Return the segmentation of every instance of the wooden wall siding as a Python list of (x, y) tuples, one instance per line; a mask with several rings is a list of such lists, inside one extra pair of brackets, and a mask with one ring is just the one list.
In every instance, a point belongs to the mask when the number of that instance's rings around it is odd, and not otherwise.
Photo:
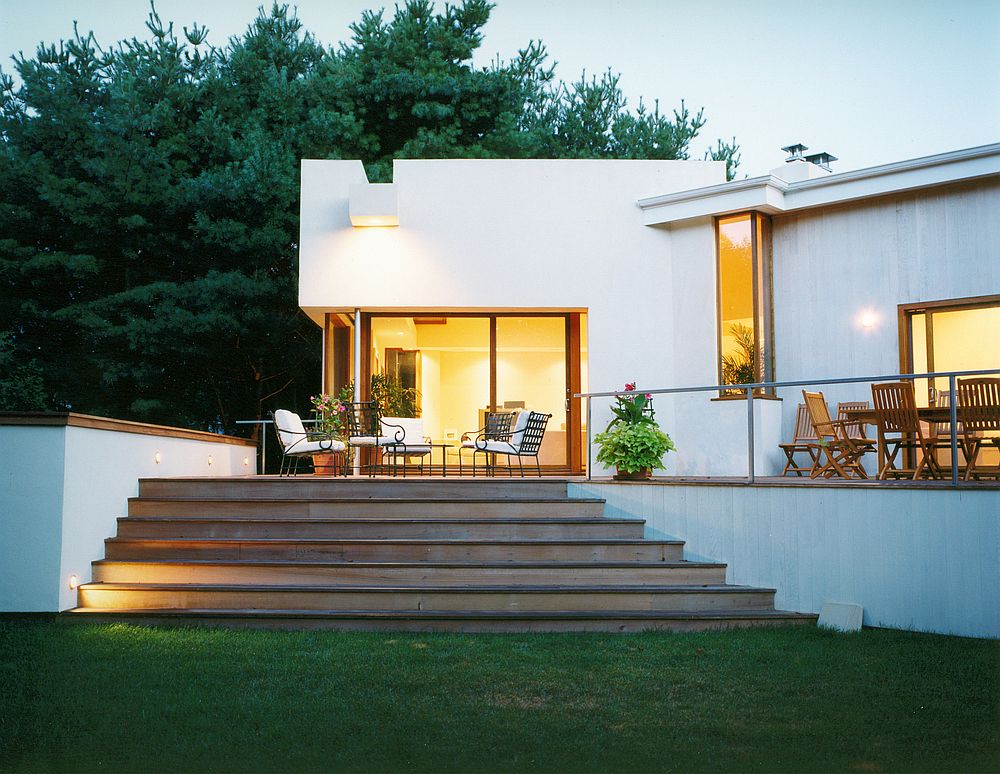
[[(896, 373), (899, 366), (897, 312), (898, 304), (1000, 293), (1000, 180), (986, 180), (795, 214), (773, 217), (773, 265), (776, 379), (780, 380)], [(830, 402), (871, 399), (869, 385), (859, 384), (823, 388)], [(801, 394), (799, 389), (778, 392), (784, 398), (783, 435), (789, 438)], [(878, 316), (874, 328), (864, 329), (857, 320), (863, 310), (871, 310)]]
[[(780, 380), (820, 374), (893, 372), (898, 364), (896, 307), (900, 304), (941, 299), (968, 297), (1000, 292), (1000, 181), (991, 180), (774, 218), (773, 250), (776, 344)], [(855, 318), (863, 308), (872, 308), (880, 318), (873, 330), (862, 330)]]
[(646, 518), (646, 538), (686, 540), (685, 559), (727, 562), (727, 582), (777, 588), (776, 608), (817, 614), (825, 601), (863, 604), (865, 625), (980, 637), (1000, 638), (1000, 491), (939, 492), (923, 490), (823, 489), (752, 487), (592, 484), (570, 484), (570, 496), (606, 498), (605, 515), (612, 518)]

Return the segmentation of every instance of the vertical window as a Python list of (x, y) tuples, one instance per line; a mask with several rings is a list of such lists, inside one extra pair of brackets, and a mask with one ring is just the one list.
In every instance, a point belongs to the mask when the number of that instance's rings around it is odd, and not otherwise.
[(773, 327), (770, 233), (770, 219), (756, 212), (717, 219), (718, 291), (718, 331), (719, 377), (721, 384), (745, 384), (773, 380), (773, 353), (772, 349)]

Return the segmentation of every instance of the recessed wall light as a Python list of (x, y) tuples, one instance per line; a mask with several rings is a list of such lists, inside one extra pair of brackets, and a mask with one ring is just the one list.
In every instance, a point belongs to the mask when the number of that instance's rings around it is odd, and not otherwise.
[(70, 590), (76, 590), (80, 584), (79, 583), (78, 575), (72, 574), (69, 576), (68, 583)]

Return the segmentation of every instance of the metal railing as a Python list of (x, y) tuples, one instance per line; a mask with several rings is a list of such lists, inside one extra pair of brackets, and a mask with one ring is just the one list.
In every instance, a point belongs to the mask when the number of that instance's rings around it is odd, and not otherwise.
[[(656, 395), (713, 392), (745, 393), (747, 408), (747, 450), (748, 456), (747, 483), (754, 483), (756, 479), (754, 467), (754, 421), (753, 402), (754, 392), (781, 388), (907, 380), (949, 378), (949, 395), (956, 396), (956, 381), (957, 377), (1000, 375), (1000, 368), (957, 371), (943, 371), (913, 374), (887, 374), (870, 376), (816, 379), (775, 382), (763, 382), (747, 384), (703, 385), (686, 387), (643, 389), (632, 391), (620, 391), (575, 393), (573, 397), (586, 399), (587, 440), (586, 447), (587, 479), (592, 480), (592, 399), (597, 398), (612, 398), (640, 393)], [(958, 469), (957, 400), (951, 399), (950, 404), (951, 482), (954, 487), (959, 487)]]

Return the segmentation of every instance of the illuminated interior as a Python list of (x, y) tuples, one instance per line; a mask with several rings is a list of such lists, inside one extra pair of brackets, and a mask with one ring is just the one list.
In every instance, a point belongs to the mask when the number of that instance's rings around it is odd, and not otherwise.
[(753, 278), (753, 253), (750, 214), (720, 219), (718, 227), (719, 273), (719, 314), (720, 378), (727, 383), (745, 383), (754, 379), (744, 377), (748, 373), (752, 375), (753, 369), (745, 349), (739, 345), (742, 331), (753, 340), (754, 329)]
[[(569, 313), (529, 315), (503, 314), (463, 315), (426, 313), (411, 315), (373, 314), (369, 320), (367, 364), (371, 374), (385, 375), (402, 389), (411, 388), (412, 401), (404, 405), (424, 420), (425, 433), (436, 442), (459, 444), (463, 433), (472, 433), (485, 425), (486, 411), (526, 409), (551, 414), (539, 458), (542, 465), (564, 468), (574, 463), (571, 453), (581, 454), (586, 431), (579, 409), (574, 422), (566, 411), (571, 370), (578, 367), (581, 381), (575, 390), (586, 389), (587, 356), (586, 315), (579, 315), (579, 339), (571, 338), (572, 317)], [(326, 376), (327, 391), (335, 392), (352, 379), (353, 321), (347, 316), (327, 315)], [(574, 449), (568, 448), (568, 434), (573, 426), (581, 429)], [(578, 351), (571, 354), (568, 349), (571, 339)]]
[[(944, 371), (973, 371), (977, 369), (994, 369), (1000, 367), (1000, 303), (967, 308), (950, 308), (932, 309), (909, 314), (913, 373)], [(947, 406), (949, 385), (947, 378), (923, 379), (915, 380), (916, 404), (923, 406), (934, 404)], [(978, 463), (985, 464), (997, 463), (996, 449), (985, 447)]]

